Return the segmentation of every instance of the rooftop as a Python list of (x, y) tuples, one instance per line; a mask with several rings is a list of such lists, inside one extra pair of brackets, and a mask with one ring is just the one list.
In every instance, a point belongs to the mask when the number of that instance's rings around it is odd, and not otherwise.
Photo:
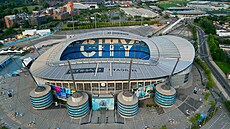
[(150, 17), (154, 17), (158, 16), (158, 14), (154, 12), (153, 12), (150, 10), (142, 8), (122, 8), (120, 9), (124, 11), (129, 15), (130, 15), (134, 17), (135, 16)]
[(4, 63), (4, 62), (10, 58), (8, 55), (1, 55), (0, 58), (0, 64)]
[[(194, 49), (191, 43), (184, 39), (179, 37), (167, 35), (163, 36), (159, 36), (151, 38), (144, 37), (130, 33), (126, 32), (114, 31), (96, 31), (77, 35), (73, 38), (67, 40), (51, 48), (43, 54), (32, 64), (31, 69), (32, 73), (37, 77), (56, 80), (71, 80), (71, 75), (67, 72), (69, 71), (68, 64), (66, 60), (60, 60), (61, 54), (65, 50), (67, 46), (73, 42), (81, 40), (86, 40), (96, 38), (112, 38), (129, 39), (141, 41), (145, 42), (148, 46), (150, 50), (150, 58), (147, 60), (133, 59), (133, 63), (131, 75), (131, 79), (146, 79), (157, 78), (166, 76), (170, 75), (171, 72), (178, 58), (180, 58), (179, 62), (174, 74), (182, 71), (189, 67), (193, 62), (195, 54)], [(127, 80), (129, 68), (130, 58), (83, 58), (70, 60), (74, 74), (75, 80)]]

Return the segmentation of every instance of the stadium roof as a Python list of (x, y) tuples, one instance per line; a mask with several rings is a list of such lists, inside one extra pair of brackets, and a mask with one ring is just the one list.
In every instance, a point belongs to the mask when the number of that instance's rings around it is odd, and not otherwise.
[[(130, 33), (126, 32), (116, 31), (96, 31), (98, 32), (93, 32), (82, 34), (77, 35), (73, 38), (67, 40), (59, 44), (54, 46), (47, 51), (43, 54), (36, 60), (34, 62), (31, 67), (31, 70), (34, 76), (37, 77), (49, 80), (71, 80), (71, 75), (67, 74), (69, 70), (67, 61), (60, 61), (60, 57), (65, 48), (74, 41), (86, 39), (101, 38), (108, 38), (131, 39), (137, 40), (145, 42), (149, 46), (150, 50), (150, 60), (133, 59), (133, 63), (132, 67), (131, 78), (133, 80), (148, 79), (159, 78), (169, 76), (178, 58), (180, 58), (174, 74), (182, 71), (189, 67), (193, 62), (195, 54), (194, 48), (191, 43), (184, 39), (179, 37), (167, 35), (163, 36), (159, 36), (151, 38), (144, 37)], [(70, 60), (73, 69), (80, 69), (84, 72), (78, 72), (74, 73), (75, 80), (80, 81), (93, 81), (100, 80), (104, 81), (109, 80), (128, 80), (128, 74), (130, 58), (93, 58), (87, 59), (78, 59)], [(94, 69), (94, 71), (88, 72), (84, 69), (90, 70)], [(103, 68), (103, 71), (99, 72), (98, 69)]]

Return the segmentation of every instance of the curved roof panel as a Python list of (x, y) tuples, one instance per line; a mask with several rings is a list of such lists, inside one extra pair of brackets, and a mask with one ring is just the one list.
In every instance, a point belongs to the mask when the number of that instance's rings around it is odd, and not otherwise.
[[(43, 54), (33, 63), (31, 67), (31, 71), (35, 77), (51, 80), (71, 80), (71, 75), (70, 77), (67, 61), (60, 60), (61, 55), (68, 45), (75, 41), (82, 40), (97, 38), (111, 38), (128, 39), (141, 41), (145, 42), (148, 46), (150, 50), (150, 60), (133, 59), (133, 63), (132, 67), (131, 78), (132, 80), (160, 78), (160, 77), (169, 76), (178, 58), (180, 59), (174, 73), (175, 74), (180, 72), (184, 70), (190, 66), (193, 62), (195, 54), (194, 48), (190, 42), (185, 39), (179, 37), (167, 35), (163, 36), (159, 36), (151, 38), (144, 37), (130, 33), (126, 32), (116, 31), (97, 31), (83, 34), (75, 35), (75, 37), (69, 39), (59, 44), (54, 46), (47, 51)], [(129, 68), (130, 58), (90, 58), (86, 59), (78, 59), (70, 60), (74, 74), (75, 80), (83, 81), (98, 80), (127, 80)]]

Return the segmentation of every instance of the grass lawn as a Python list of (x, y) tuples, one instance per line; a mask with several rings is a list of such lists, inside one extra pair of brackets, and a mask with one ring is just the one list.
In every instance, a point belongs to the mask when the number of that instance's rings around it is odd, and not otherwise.
[(225, 74), (230, 73), (230, 64), (224, 62), (216, 61), (215, 62)]
[[(34, 8), (37, 7), (41, 8), (43, 6), (38, 5), (35, 5), (31, 6), (27, 6), (27, 7), (30, 12), (33, 11)], [(18, 10), (22, 10), (23, 7), (17, 7), (19, 8), (15, 8)]]
[(165, 10), (169, 8), (170, 7), (176, 7), (185, 6), (183, 5), (187, 3), (190, 1), (182, 0), (169, 0), (167, 1), (161, 1), (156, 3), (157, 5)]

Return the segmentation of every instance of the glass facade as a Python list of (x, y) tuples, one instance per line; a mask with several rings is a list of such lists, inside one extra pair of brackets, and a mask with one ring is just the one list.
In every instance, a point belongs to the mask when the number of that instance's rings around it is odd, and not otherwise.
[(135, 116), (138, 112), (138, 103), (137, 103), (134, 105), (125, 105), (121, 103), (118, 101), (117, 104), (117, 110), (119, 114), (125, 117), (131, 117)]
[(86, 103), (82, 104), (84, 105), (75, 106), (71, 106), (67, 104), (68, 113), (70, 117), (82, 117), (86, 115), (89, 111), (90, 107), (89, 109), (89, 104), (87, 100)]
[(172, 95), (163, 95), (156, 90), (155, 95), (155, 99), (154, 97), (155, 102), (159, 104), (159, 105), (166, 106), (170, 106), (174, 104), (175, 100), (176, 94)]
[(49, 93), (45, 95), (40, 97), (34, 97), (30, 96), (31, 102), (34, 109), (44, 109), (48, 107), (52, 104), (53, 100), (53, 98), (51, 90), (49, 91), (51, 92), (47, 92)]
[[(98, 81), (99, 82), (96, 81), (92, 82), (77, 82), (76, 85), (78, 91), (84, 91), (93, 94), (115, 94), (123, 90), (127, 90), (129, 87), (127, 81), (106, 81), (102, 82)], [(135, 89), (139, 87), (142, 87), (147, 86), (151, 84), (155, 84), (155, 85), (160, 82), (162, 82), (162, 80), (139, 80), (135, 81), (135, 80), (130, 82), (131, 84), (131, 89)], [(51, 85), (52, 86), (57, 86), (61, 88), (69, 89), (73, 89), (73, 83), (70, 81), (51, 81), (51, 80), (44, 83)]]

